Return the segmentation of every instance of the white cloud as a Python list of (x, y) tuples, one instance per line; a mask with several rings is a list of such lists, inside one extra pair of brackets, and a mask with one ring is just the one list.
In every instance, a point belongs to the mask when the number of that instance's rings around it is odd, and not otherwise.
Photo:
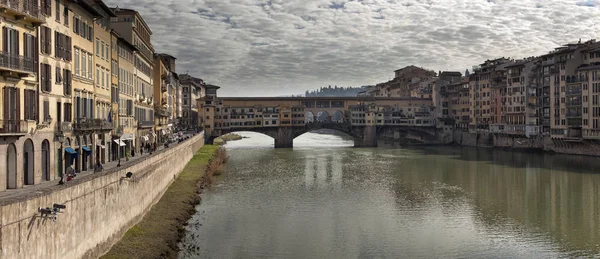
[(476, 0), (330, 0), (120, 0), (107, 0), (108, 5), (135, 9), (140, 12), (153, 31), (153, 44), (157, 52), (170, 53), (178, 58), (178, 73), (188, 72), (222, 87), (221, 94), (231, 96), (248, 96), (296, 94), (325, 85), (356, 86), (389, 80), (395, 69), (412, 64), (436, 70), (463, 70), (488, 58), (503, 57), (522, 57), (542, 54), (561, 44), (598, 37), (600, 30), (598, 0), (510, 0), (498, 1)]

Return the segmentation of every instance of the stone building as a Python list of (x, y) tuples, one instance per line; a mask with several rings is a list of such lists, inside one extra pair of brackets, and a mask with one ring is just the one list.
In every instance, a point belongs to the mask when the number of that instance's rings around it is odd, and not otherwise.
[(198, 115), (198, 105), (196, 100), (200, 98), (205, 96), (205, 84), (203, 80), (199, 78), (194, 77), (188, 74), (180, 74), (179, 77), (182, 90), (182, 116), (180, 122), (182, 128), (191, 130), (199, 128)]

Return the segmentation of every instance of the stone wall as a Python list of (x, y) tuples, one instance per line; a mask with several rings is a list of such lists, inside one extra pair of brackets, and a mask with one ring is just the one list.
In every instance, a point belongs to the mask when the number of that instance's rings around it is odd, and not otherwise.
[[(204, 144), (203, 133), (196, 136), (176, 146), (158, 152), (144, 160), (134, 162), (126, 168), (119, 168), (81, 177), (65, 185), (49, 187), (38, 192), (28, 192), (15, 198), (0, 200), (0, 258), (96, 258), (104, 253), (131, 227), (138, 222), (154, 203), (158, 201), (166, 189), (195, 153)], [(41, 217), (38, 208), (52, 207), (54, 203), (66, 205), (66, 209), (58, 215), (56, 221)], [(127, 172), (133, 172), (132, 179), (122, 179)]]

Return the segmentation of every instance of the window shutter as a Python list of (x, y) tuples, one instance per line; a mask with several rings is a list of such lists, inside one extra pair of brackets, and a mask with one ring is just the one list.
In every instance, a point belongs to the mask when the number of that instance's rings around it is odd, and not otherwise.
[(4, 27), (3, 28), (3, 32), (2, 39), (4, 39), (3, 42), (3, 50), (5, 53), (8, 52), (8, 28)]
[(39, 50), (39, 45), (36, 37), (34, 36), (30, 36), (31, 42), (33, 45), (33, 53), (30, 54), (33, 55), (34, 63), (34, 72), (38, 73), (39, 71), (39, 54), (38, 56)]
[[(45, 121), (49, 116), (49, 101), (44, 101), (43, 114), (44, 117), (40, 119), (43, 121)], [(60, 118), (56, 118), (57, 122), (59, 119)], [(58, 109), (60, 109), (59, 105), (57, 108)]]
[(31, 89), (30, 93), (32, 105), (32, 113), (33, 120), (38, 120), (39, 116), (39, 111), (38, 107), (39, 105), (37, 96), (36, 91), (32, 90)]
[[(28, 120), (30, 118), (29, 109), (30, 105), (29, 94), (29, 90), (25, 90), (24, 93), (24, 116), (25, 120)], [(18, 89), (17, 91), (19, 91)]]
[(20, 52), (20, 48), (19, 44), (20, 38), (19, 40), (20, 36), (19, 33), (17, 31), (13, 31), (16, 33), (14, 33), (16, 38), (17, 39), (13, 42), (14, 46), (15, 53), (18, 55)]
[[(51, 37), (52, 33), (50, 32), (52, 32), (50, 28), (46, 28), (46, 44), (45, 48), (46, 48), (48, 54), (52, 54), (52, 48), (51, 50), (52, 45), (52, 41)], [(56, 37), (55, 40), (56, 42)]]
[(9, 94), (9, 87), (4, 87), (3, 90), (3, 100), (2, 98), (3, 104), (3, 109), (4, 113), (3, 114), (3, 119), (6, 121), (4, 122), (5, 128), (7, 124), (9, 119), (10, 119), (9, 114), (10, 105)]
[(46, 68), (47, 70), (46, 64), (42, 64), (41, 66), (40, 77), (40, 83), (44, 91), (48, 91), (47, 87), (46, 86)]
[(42, 30), (40, 32), (40, 40), (42, 47), (41, 52), (47, 54), (47, 49), (45, 48), (46, 44), (46, 27), (42, 27)]

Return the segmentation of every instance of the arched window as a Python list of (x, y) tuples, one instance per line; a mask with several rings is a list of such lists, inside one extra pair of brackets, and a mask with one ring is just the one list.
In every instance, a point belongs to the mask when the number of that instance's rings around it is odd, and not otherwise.
[(7, 150), (6, 165), (7, 189), (13, 189), (17, 188), (17, 156), (16, 147), (13, 143), (9, 144)]
[(23, 184), (26, 185), (33, 185), (34, 183), (34, 148), (33, 143), (31, 139), (27, 139), (24, 144), (23, 155), (23, 168), (24, 180)]
[(41, 163), (42, 167), (42, 180), (45, 181), (50, 181), (50, 148), (49, 141), (45, 139), (42, 143)]

